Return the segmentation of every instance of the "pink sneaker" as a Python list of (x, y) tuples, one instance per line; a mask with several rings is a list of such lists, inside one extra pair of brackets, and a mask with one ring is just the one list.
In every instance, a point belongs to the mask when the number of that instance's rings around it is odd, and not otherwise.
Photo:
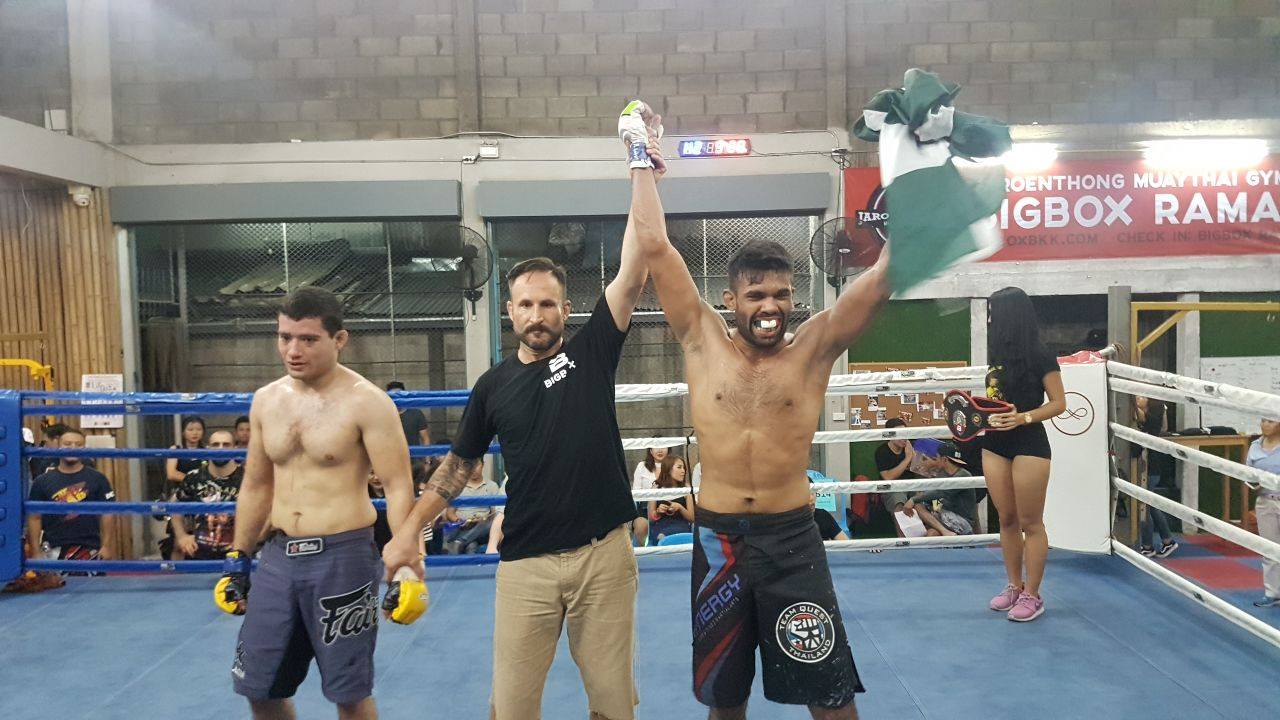
[(1044, 605), (1043, 600), (1022, 592), (1018, 597), (1015, 603), (1008, 613), (1007, 618), (1012, 621), (1019, 622), (1030, 622), (1044, 613)]
[(991, 610), (1001, 612), (1008, 612), (1014, 605), (1021, 592), (1021, 588), (1009, 583), (1001, 592), (991, 599), (989, 606)]

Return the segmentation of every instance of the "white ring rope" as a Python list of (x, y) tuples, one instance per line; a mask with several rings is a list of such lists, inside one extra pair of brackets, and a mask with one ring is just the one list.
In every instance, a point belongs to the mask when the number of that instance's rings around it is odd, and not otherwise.
[(1280, 630), (1236, 607), (1128, 547), (1123, 543), (1113, 540), (1112, 547), (1114, 552), (1141, 570), (1164, 582), (1171, 587), (1246, 630), (1280, 648)]
[(1116, 437), (1222, 473), (1255, 486), (1261, 486), (1273, 491), (1280, 491), (1280, 475), (1254, 468), (1161, 438), (1115, 423), (1110, 423), (1110, 428)]
[(1246, 531), (1231, 524), (1203, 513), (1117, 477), (1112, 477), (1113, 482), (1118, 489), (1150, 506), (1154, 507), (1252, 551), (1280, 563), (1280, 544)]
[[(822, 431), (815, 433), (812, 444), (822, 444), (904, 439), (935, 438), (939, 439), (950, 438), (951, 434), (947, 426), (919, 426), (888, 429), (855, 430), (845, 431)], [(621, 440), (624, 450), (632, 450), (650, 448), (667, 448), (697, 443), (696, 437), (691, 435), (644, 438), (629, 438)]]
[[(999, 542), (999, 534), (982, 534), (976, 535), (920, 537), (914, 538), (878, 538), (842, 541), (827, 541), (823, 543), (828, 551), (858, 551), (862, 550), (984, 546)], [(684, 554), (692, 551), (693, 544), (671, 545), (633, 548), (636, 556)]]
[(1280, 396), (1227, 384), (1208, 381), (1109, 361), (1107, 367), (1109, 375), (1122, 378), (1175, 389), (1181, 392), (1181, 398), (1189, 403), (1211, 405), (1241, 411), (1255, 412), (1263, 417), (1280, 419)]
[[(826, 493), (859, 494), (980, 488), (985, 486), (985, 477), (973, 477), (917, 479), (890, 481), (867, 481), (820, 483), (814, 483), (811, 487), (816, 492)], [(633, 490), (633, 499), (639, 501), (675, 499), (690, 494), (691, 488), (657, 488), (651, 489)]]
[[(928, 391), (944, 391), (952, 389), (967, 389), (983, 387), (987, 366), (970, 366), (954, 368), (934, 368), (899, 371), (867, 372), (830, 376), (827, 395), (842, 395), (900, 393), (916, 393)], [(633, 402), (667, 398), (681, 397), (688, 394), (688, 386), (683, 383), (661, 384), (620, 384), (615, 386), (615, 402)]]
[[(1112, 391), (1135, 396), (1142, 396), (1174, 403), (1187, 403), (1198, 406), (1204, 404), (1201, 398), (1191, 396), (1181, 391), (1163, 386), (1144, 383), (1120, 378), (1113, 377), (1108, 379), (1109, 386)], [(1219, 405), (1209, 402), (1215, 406), (1228, 407), (1239, 410), (1236, 406), (1226, 403)]]

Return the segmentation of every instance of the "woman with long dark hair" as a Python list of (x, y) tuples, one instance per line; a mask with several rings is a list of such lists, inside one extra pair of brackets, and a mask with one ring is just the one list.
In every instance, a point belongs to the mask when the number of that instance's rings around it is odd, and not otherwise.
[(983, 435), (982, 464), (988, 491), (999, 513), (1001, 548), (1009, 582), (990, 602), (991, 610), (1006, 612), (1008, 619), (1020, 622), (1035, 620), (1045, 609), (1039, 592), (1049, 545), (1042, 517), (1050, 472), (1051, 450), (1043, 423), (1065, 410), (1065, 394), (1057, 358), (1046, 350), (1040, 338), (1038, 321), (1030, 298), (1020, 288), (1008, 287), (994, 293), (988, 301), (988, 371), (986, 381), (986, 397), (1010, 403), (1014, 410), (990, 417), (991, 430)]
[[(650, 533), (654, 542), (660, 542), (663, 537), (673, 534), (691, 532), (695, 514), (693, 495), (691, 493), (671, 500), (648, 501), (648, 515), (651, 525)], [(668, 454), (661, 461), (656, 480), (656, 487), (665, 489), (689, 487), (686, 461), (678, 455)]]
[[(657, 474), (661, 463), (668, 456), (668, 448), (664, 447), (646, 448), (644, 459), (638, 463), (633, 473), (633, 490), (644, 490), (656, 488)], [(633, 524), (634, 544), (641, 546), (645, 545), (649, 534), (649, 523), (646, 502), (636, 502), (637, 517)]]
[[(179, 444), (172, 445), (170, 449), (193, 449), (204, 448), (206, 426), (204, 420), (198, 416), (187, 416), (182, 418), (181, 425), (182, 430)], [(198, 459), (181, 459), (171, 458), (166, 461), (166, 480), (175, 483), (180, 483), (188, 472), (199, 468), (203, 461)]]

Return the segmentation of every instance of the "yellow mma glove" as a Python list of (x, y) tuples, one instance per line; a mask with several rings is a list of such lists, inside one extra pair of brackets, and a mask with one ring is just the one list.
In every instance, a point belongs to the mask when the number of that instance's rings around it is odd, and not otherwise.
[(429, 592), (424, 581), (419, 579), (409, 568), (400, 568), (390, 583), (383, 599), (382, 606), (392, 621), (398, 624), (408, 625), (413, 623), (425, 613), (429, 604)]

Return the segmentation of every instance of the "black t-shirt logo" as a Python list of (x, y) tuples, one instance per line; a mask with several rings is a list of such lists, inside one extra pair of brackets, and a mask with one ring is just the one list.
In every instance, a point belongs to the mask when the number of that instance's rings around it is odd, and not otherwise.
[(555, 384), (566, 377), (569, 370), (576, 368), (576, 363), (572, 360), (568, 358), (566, 354), (562, 352), (551, 359), (549, 365), (550, 377), (544, 380), (544, 387), (549, 389)]
[(376, 625), (377, 602), (372, 590), (372, 582), (353, 591), (340, 595), (321, 598), (319, 603), (326, 612), (321, 619), (324, 628), (323, 639), (324, 644), (331, 645), (340, 637), (349, 637), (358, 635)]

